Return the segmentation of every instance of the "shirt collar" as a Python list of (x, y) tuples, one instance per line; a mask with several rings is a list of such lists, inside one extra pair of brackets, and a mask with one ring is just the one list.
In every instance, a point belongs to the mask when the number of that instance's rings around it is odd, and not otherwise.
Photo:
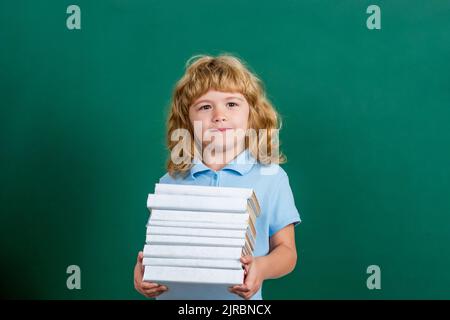
[[(241, 175), (248, 173), (256, 162), (255, 158), (251, 154), (247, 148), (220, 170), (218, 171), (232, 171), (236, 172)], [(202, 172), (213, 171), (212, 169), (206, 166), (203, 162), (196, 158), (194, 158), (193, 162), (194, 164), (190, 171), (191, 177), (196, 178), (196, 176)]]

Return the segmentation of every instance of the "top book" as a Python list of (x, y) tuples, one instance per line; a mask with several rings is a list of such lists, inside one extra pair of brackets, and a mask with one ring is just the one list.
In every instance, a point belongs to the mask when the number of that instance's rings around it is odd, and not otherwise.
[[(213, 197), (214, 203), (217, 204), (208, 210), (213, 209), (216, 211), (221, 211), (220, 203), (226, 203), (230, 204), (229, 198), (239, 199), (242, 201), (235, 201), (235, 211), (238, 212), (247, 210), (249, 205), (252, 212), (256, 217), (260, 215), (261, 210), (255, 193), (253, 189), (247, 188), (224, 187), (206, 186), (170, 184), (163, 184), (157, 183), (155, 186), (155, 195), (150, 194), (147, 203), (148, 208), (157, 209), (169, 209), (159, 207), (161, 202), (158, 200), (166, 200), (164, 195), (173, 195), (182, 196), (182, 200), (192, 204), (194, 210), (201, 210), (198, 206), (199, 202), (192, 203), (188, 200), (199, 200), (199, 198), (190, 198), (193, 197)], [(162, 194), (162, 198), (158, 196)], [(185, 210), (189, 210), (187, 207)]]

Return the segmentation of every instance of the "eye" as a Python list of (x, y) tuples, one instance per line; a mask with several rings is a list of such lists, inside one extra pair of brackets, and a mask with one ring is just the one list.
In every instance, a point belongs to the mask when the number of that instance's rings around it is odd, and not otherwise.
[(201, 106), (200, 106), (199, 110), (206, 110), (211, 108), (211, 106), (209, 105), (203, 105)]
[(239, 105), (233, 102), (229, 102), (228, 105), (228, 106), (233, 107), (237, 106)]

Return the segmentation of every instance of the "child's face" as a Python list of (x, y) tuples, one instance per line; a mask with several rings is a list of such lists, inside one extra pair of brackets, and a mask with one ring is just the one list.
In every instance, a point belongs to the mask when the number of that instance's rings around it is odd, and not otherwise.
[[(200, 97), (190, 106), (189, 115), (190, 120), (194, 128), (201, 123), (202, 145), (204, 149), (212, 140), (214, 149), (219, 152), (232, 152), (242, 148), (244, 136), (241, 133), (247, 129), (250, 108), (248, 103), (244, 96), (240, 93), (223, 92), (210, 90)], [(199, 131), (195, 134), (198, 138)]]

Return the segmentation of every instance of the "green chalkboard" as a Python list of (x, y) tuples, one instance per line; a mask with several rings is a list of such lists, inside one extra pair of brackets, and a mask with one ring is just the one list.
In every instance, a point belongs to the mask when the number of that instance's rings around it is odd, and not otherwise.
[[(281, 279), (264, 282), (264, 299), (356, 299), (450, 298), (450, 2), (446, 1), (318, 1), (251, 1), (229, 0), (158, 1), (154, 0), (51, 1), (11, 0), (0, 3), (0, 123), (1, 145), (0, 289), (3, 297), (50, 299), (143, 299), (133, 288), (132, 273), (138, 249), (143, 247), (147, 217), (146, 198), (166, 169), (165, 122), (173, 85), (183, 73), (186, 60), (194, 54), (232, 53), (245, 61), (264, 80), (268, 94), (284, 121), (280, 137), (288, 161), (283, 167), (287, 172), (303, 222), (296, 230), (299, 261), (294, 272)], [(79, 265), (81, 272), (81, 289), (68, 290), (66, 283), (69, 265)], [(378, 265), (382, 288), (368, 289), (368, 266)], [(70, 28), (68, 6), (77, 5), (80, 10), (80, 29)], [(366, 12), (370, 5), (379, 6), (378, 28), (369, 28), (373, 11)]]

